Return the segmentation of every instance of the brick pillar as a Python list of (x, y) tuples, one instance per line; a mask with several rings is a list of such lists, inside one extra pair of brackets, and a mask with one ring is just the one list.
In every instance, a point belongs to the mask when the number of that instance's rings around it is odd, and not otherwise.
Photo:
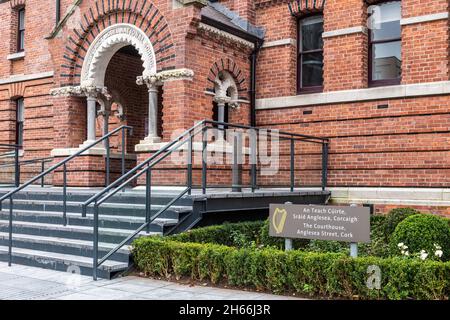
[[(54, 157), (53, 165), (58, 163), (77, 151), (86, 139), (86, 123), (87, 119), (86, 108), (86, 97), (71, 97), (59, 96), (54, 98), (54, 148), (52, 152)], [(73, 187), (95, 187), (104, 186), (105, 178), (105, 159), (103, 154), (93, 154), (80, 156), (72, 160), (67, 163), (67, 185)], [(63, 183), (63, 168), (62, 166), (53, 173), (52, 182), (55, 186), (61, 186)]]
[[(449, 80), (449, 33), (448, 18), (439, 20), (402, 25), (402, 83), (405, 84), (441, 81)], [(435, 0), (431, 2), (423, 0), (404, 0), (402, 3), (402, 19), (414, 17), (448, 12), (448, 0)]]

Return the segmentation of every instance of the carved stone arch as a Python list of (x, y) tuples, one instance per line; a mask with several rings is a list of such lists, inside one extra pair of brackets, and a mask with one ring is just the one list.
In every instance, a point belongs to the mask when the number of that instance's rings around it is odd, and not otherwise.
[(229, 75), (233, 78), (235, 86), (235, 90), (237, 90), (238, 99), (245, 98), (248, 90), (247, 83), (246, 75), (239, 67), (235, 61), (229, 58), (221, 59), (215, 62), (211, 68), (207, 78), (208, 82), (208, 86), (205, 91), (216, 93), (217, 79), (221, 73), (225, 76)]
[(234, 77), (226, 70), (221, 70), (218, 74), (215, 79), (215, 84), (214, 89), (215, 95), (215, 99), (225, 101), (233, 105), (237, 105), (239, 99), (238, 90)]
[(296, 1), (289, 2), (288, 5), (289, 12), (294, 16), (296, 17), (300, 17), (305, 15), (323, 12), (326, 2), (326, 0), (294, 0)]
[(18, 9), (24, 7), (25, 7), (26, 3), (26, 0), (11, 0), (10, 3), (10, 7), (13, 9)]
[(118, 24), (127, 24), (132, 25), (143, 32), (153, 45), (153, 49), (155, 56), (158, 71), (173, 69), (176, 67), (175, 62), (176, 55), (170, 27), (160, 10), (150, 1), (128, 0), (119, 0), (117, 1), (112, 1), (110, 6), (102, 6), (103, 1), (96, 1), (89, 7), (80, 14), (81, 18), (78, 28), (72, 29), (68, 35), (63, 58), (66, 63), (61, 65), (61, 81), (63, 85), (76, 85), (81, 82), (83, 65), (90, 47), (93, 43), (96, 37), (100, 35), (105, 29)]
[(156, 74), (156, 58), (152, 43), (142, 30), (131, 24), (115, 24), (104, 29), (94, 40), (90, 46), (83, 61), (81, 76), (81, 84), (84, 85), (101, 87), (104, 86), (105, 73), (110, 60), (117, 51), (126, 46), (131, 45), (139, 52), (143, 63), (144, 75)]

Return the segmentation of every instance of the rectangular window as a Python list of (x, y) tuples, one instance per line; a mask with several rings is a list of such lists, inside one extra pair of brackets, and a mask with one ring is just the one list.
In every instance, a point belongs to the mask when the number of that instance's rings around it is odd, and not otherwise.
[(23, 146), (23, 137), (24, 117), (24, 98), (20, 98), (16, 100), (16, 144), (20, 146)]
[(17, 44), (17, 52), (24, 51), (25, 27), (25, 8), (18, 10), (18, 25)]
[(388, 85), (399, 84), (401, 80), (401, 64), (402, 60), (401, 53), (401, 27), (400, 23), (401, 15), (401, 1), (388, 1), (372, 7), (371, 18), (373, 21), (369, 36), (369, 84), (373, 86), (382, 85)]
[(320, 92), (323, 88), (323, 41), (322, 37), (323, 29), (323, 16), (312, 16), (299, 20), (298, 25), (298, 55), (297, 90), (299, 93), (310, 92)]

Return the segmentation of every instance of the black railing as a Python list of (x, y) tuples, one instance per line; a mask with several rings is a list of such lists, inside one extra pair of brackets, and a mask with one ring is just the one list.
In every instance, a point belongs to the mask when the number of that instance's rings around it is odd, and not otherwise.
[[(14, 184), (17, 188), (20, 184), (20, 175), (19, 154), (20, 149), (21, 151), (22, 146), (15, 144), (0, 144), (0, 150), (9, 150), (4, 154), (1, 156), (12, 157), (14, 158), (14, 162), (11, 166), (15, 167), (14, 168)], [(1, 202), (0, 204), (0, 210), (1, 208)]]
[[(5, 168), (12, 167), (16, 167), (15, 182), (16, 180), (15, 185), (16, 187), (20, 185), (20, 178), (23, 166), (26, 166), (35, 164), (39, 164), (40, 166), (40, 173), (43, 173), (45, 170), (45, 164), (51, 162), (55, 159), (52, 157), (43, 157), (41, 158), (35, 158), (26, 160), (18, 161), (18, 163), (15, 161), (11, 164), (6, 164), (0, 165), (0, 171)], [(40, 184), (41, 187), (44, 187), (45, 183), (45, 177), (44, 175), (41, 179)], [(18, 169), (17, 170), (17, 166), (18, 164)]]
[[(110, 157), (109, 138), (113, 135), (120, 131), (125, 132), (127, 129), (131, 135), (133, 127), (123, 125), (119, 127), (100, 138), (94, 141), (63, 160), (52, 166), (43, 172), (29, 180), (23, 184), (18, 186), (13, 190), (0, 197), (0, 209), (1, 211), (3, 201), (9, 198), (9, 259), (8, 264), (11, 265), (12, 259), (12, 241), (13, 219), (13, 196), (18, 192), (35, 183), (36, 181), (44, 179), (45, 176), (61, 167), (63, 168), (63, 226), (67, 225), (67, 163), (73, 159), (86, 153), (86, 152), (100, 143), (106, 140), (106, 171), (108, 176), (105, 181), (110, 181), (109, 175)], [(122, 176), (125, 176), (125, 154), (126, 150), (125, 135), (122, 133)], [(18, 148), (16, 148), (16, 152), (18, 156)], [(17, 167), (19, 167), (17, 160), (16, 162)]]
[[(186, 194), (191, 194), (193, 187), (193, 168), (194, 138), (201, 133), (201, 147), (202, 159), (201, 168), (202, 172), (201, 179), (201, 186), (202, 194), (206, 194), (208, 186), (207, 181), (207, 164), (208, 130), (240, 129), (251, 131), (249, 142), (250, 152), (249, 157), (251, 164), (251, 189), (253, 193), (258, 188), (257, 177), (257, 153), (258, 146), (256, 133), (263, 130), (267, 133), (275, 136), (281, 140), (290, 140), (290, 190), (294, 192), (295, 184), (295, 142), (300, 141), (322, 145), (321, 188), (325, 190), (327, 182), (328, 139), (299, 134), (288, 133), (276, 130), (258, 128), (213, 121), (203, 120), (167, 144), (161, 149), (101, 191), (83, 203), (82, 208), (82, 215), (86, 216), (88, 206), (93, 205), (94, 232), (93, 243), (93, 279), (97, 279), (98, 268), (122, 247), (127, 244), (140, 233), (145, 230), (149, 233), (151, 223), (167, 210)], [(145, 222), (138, 228), (99, 260), (98, 254), (99, 224), (99, 208), (103, 203), (126, 187), (141, 176), (145, 176)], [(187, 143), (187, 166), (186, 187), (155, 214), (151, 216), (152, 190), (152, 172), (154, 167)], [(239, 133), (235, 138), (233, 145), (234, 160), (233, 167), (233, 190), (239, 190), (243, 185), (239, 179), (237, 159), (242, 158), (238, 146), (243, 146), (242, 137)], [(222, 138), (225, 134), (220, 134)]]

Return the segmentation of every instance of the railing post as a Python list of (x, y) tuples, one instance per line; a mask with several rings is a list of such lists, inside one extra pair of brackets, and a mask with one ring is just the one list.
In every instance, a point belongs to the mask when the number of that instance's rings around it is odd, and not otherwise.
[(109, 137), (107, 137), (105, 141), (106, 155), (106, 160), (105, 167), (106, 165), (105, 172), (105, 186), (109, 186), (110, 182), (110, 148)]
[(19, 147), (17, 146), (16, 145), (14, 150), (15, 162), (15, 186), (16, 188), (19, 187), (20, 183), (20, 173), (19, 156)]
[(67, 167), (65, 162), (63, 165), (63, 225), (66, 226), (67, 224)]
[(8, 266), (11, 266), (12, 262), (12, 249), (13, 241), (12, 237), (13, 229), (13, 198), (11, 195), (10, 199), (9, 216), (9, 224), (8, 229), (9, 235), (8, 254)]
[(202, 194), (206, 194), (207, 182), (207, 155), (208, 157), (207, 150), (207, 128), (203, 128), (202, 133)]
[(125, 173), (125, 146), (125, 128), (123, 128), (122, 131), (122, 142), (121, 159), (121, 171), (122, 177)]
[(150, 233), (150, 228), (151, 208), (151, 169), (149, 168), (147, 168), (146, 175), (146, 225), (147, 223), (146, 230), (147, 234)]
[(327, 186), (328, 172), (327, 173), (328, 165), (328, 142), (324, 142), (322, 145), (322, 188), (323, 192), (325, 190)]
[(251, 128), (250, 133), (250, 149), (251, 153), (250, 157), (251, 173), (251, 186), (252, 192), (256, 192), (255, 191), (257, 187), (257, 135), (257, 131)]
[(292, 138), (291, 137), (290, 144), (290, 191), (292, 192), (294, 191), (295, 181), (295, 140)]
[[(41, 166), (41, 175), (45, 170), (45, 161), (42, 161)], [(43, 188), (45, 184), (45, 176), (42, 176), (41, 181), (41, 188)]]
[(99, 212), (97, 202), (95, 202), (94, 207), (94, 224), (93, 245), (93, 278), (96, 282), (97, 278), (98, 258), (98, 210)]
[(193, 150), (193, 142), (192, 133), (189, 133), (189, 137), (187, 155), (187, 185), (189, 189), (188, 192), (189, 195), (191, 195), (192, 191), (192, 166), (193, 168), (192, 162), (193, 158), (192, 154)]
[(232, 192), (242, 192), (242, 133), (239, 131), (235, 131), (233, 138), (233, 155), (232, 178)]

